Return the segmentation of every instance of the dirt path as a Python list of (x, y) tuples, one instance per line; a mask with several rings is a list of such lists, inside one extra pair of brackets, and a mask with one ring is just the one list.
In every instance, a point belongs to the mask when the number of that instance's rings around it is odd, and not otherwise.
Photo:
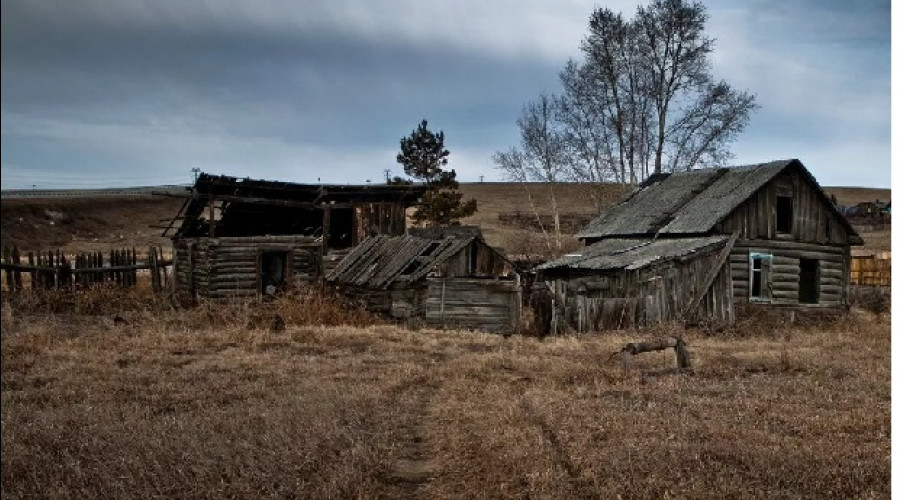
[(393, 464), (382, 479), (386, 487), (386, 498), (428, 498), (422, 488), (433, 478), (434, 470), (432, 461), (433, 455), (427, 440), (427, 429), (431, 420), (431, 404), (438, 387), (437, 377), (419, 376), (397, 386), (394, 399), (398, 407), (402, 409), (402, 417), (397, 420), (395, 429), (396, 443), (396, 451), (392, 454)]

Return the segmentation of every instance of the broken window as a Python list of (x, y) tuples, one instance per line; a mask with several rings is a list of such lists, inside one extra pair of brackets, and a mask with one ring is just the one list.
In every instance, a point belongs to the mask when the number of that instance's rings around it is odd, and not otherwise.
[(776, 196), (776, 229), (777, 233), (781, 233), (788, 234), (792, 232), (793, 210), (793, 198), (789, 196)]
[(803, 304), (815, 304), (819, 303), (819, 289), (820, 261), (817, 259), (810, 259), (800, 258), (799, 263), (800, 273), (799, 280), (798, 301)]
[(750, 274), (749, 279), (750, 299), (755, 300), (764, 301), (771, 300), (771, 270), (772, 254), (750, 252)]

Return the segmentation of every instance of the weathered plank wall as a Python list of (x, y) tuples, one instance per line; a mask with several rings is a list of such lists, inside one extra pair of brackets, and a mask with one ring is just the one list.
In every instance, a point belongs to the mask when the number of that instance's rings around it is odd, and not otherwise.
[[(745, 201), (717, 226), (716, 231), (726, 234), (735, 232), (740, 239), (777, 239), (813, 243), (839, 245), (848, 244), (848, 235), (842, 224), (840, 224), (819, 193), (797, 171), (789, 169), (783, 172)], [(792, 230), (790, 234), (781, 234), (776, 232), (776, 199), (779, 194), (793, 197), (793, 211)]]
[[(554, 279), (549, 284), (563, 308), (558, 313), (565, 324), (579, 332), (585, 332), (625, 328), (681, 319), (691, 301), (699, 292), (703, 279), (712, 267), (718, 252), (714, 250), (685, 260), (668, 262), (635, 270), (617, 270), (577, 277), (565, 277)], [(730, 283), (731, 272), (728, 266), (722, 266), (709, 288), (702, 296), (695, 312), (697, 317), (725, 322), (733, 322), (734, 314)]]
[(402, 203), (396, 202), (365, 202), (365, 203), (353, 203), (354, 221), (353, 245), (355, 246), (370, 236), (382, 234), (395, 236), (404, 234), (406, 226), (406, 212)]
[(464, 278), (429, 278), (425, 306), (425, 322), (427, 326), (437, 328), (452, 328), (475, 329), (501, 333), (511, 333), (518, 329), (521, 312), (521, 288), (517, 280), (507, 280)]
[(799, 304), (800, 258), (818, 260), (820, 265), (819, 282), (819, 303), (816, 307), (839, 307), (847, 304), (849, 291), (849, 246), (823, 245), (810, 243), (770, 240), (737, 240), (730, 255), (730, 262), (735, 302), (749, 302), (750, 252), (772, 253), (771, 280), (772, 298), (770, 304), (777, 305), (810, 306), (810, 304)]
[(175, 291), (195, 297), (204, 297), (212, 299), (228, 299), (246, 297), (254, 297), (259, 294), (260, 256), (263, 251), (283, 251), (290, 255), (287, 273), (293, 283), (303, 283), (312, 281), (321, 275), (321, 244), (316, 238), (301, 236), (259, 236), (251, 237), (198, 238), (181, 239), (174, 242), (175, 278)]

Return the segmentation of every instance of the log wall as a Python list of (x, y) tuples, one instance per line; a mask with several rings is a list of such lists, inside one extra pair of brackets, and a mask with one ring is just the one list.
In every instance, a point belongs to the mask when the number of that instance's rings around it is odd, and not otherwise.
[(287, 251), (291, 257), (288, 263), (288, 284), (307, 283), (321, 276), (321, 243), (318, 239), (304, 236), (259, 236), (254, 237), (200, 238), (187, 238), (174, 241), (174, 286), (177, 293), (216, 300), (259, 296), (260, 254), (266, 251)]
[[(734, 298), (735, 302), (744, 303), (750, 302), (749, 292), (750, 278), (750, 252), (772, 254), (771, 277), (772, 300), (761, 301), (774, 305), (782, 305), (812, 307), (838, 307), (848, 304), (849, 284), (849, 246), (825, 245), (797, 242), (770, 240), (751, 240), (744, 239), (736, 241), (729, 258), (731, 270)], [(799, 264), (801, 258), (819, 260), (819, 304), (801, 304), (798, 299), (800, 278), (800, 269)]]

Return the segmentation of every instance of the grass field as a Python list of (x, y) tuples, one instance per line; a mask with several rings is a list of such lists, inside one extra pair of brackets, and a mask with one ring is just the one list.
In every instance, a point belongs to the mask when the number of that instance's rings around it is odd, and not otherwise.
[[(540, 339), (451, 331), (410, 331), (391, 326), (318, 326), (324, 322), (369, 323), (359, 312), (338, 312), (310, 297), (261, 308), (206, 306), (176, 312), (141, 289), (114, 302), (106, 294), (77, 296), (47, 315), (55, 298), (3, 298), (0, 338), (2, 342), (2, 489), (4, 498), (185, 497), (296, 498), (887, 498), (890, 478), (890, 320), (856, 310), (846, 318), (825, 325), (745, 324), (711, 338), (694, 329), (681, 332), (693, 351), (696, 374), (644, 378), (640, 372), (675, 365), (672, 352), (637, 356), (634, 370), (626, 375), (611, 355), (626, 343), (672, 332), (668, 329)], [(286, 328), (266, 329), (265, 315), (277, 312), (285, 318)], [(113, 322), (114, 311), (126, 321)]]

